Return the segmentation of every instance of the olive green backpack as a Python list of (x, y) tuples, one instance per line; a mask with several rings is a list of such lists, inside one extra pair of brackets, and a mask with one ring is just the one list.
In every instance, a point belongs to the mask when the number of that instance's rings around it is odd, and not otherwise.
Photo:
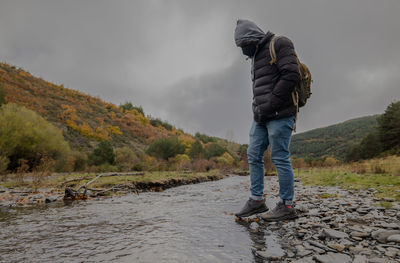
[[(300, 80), (295, 87), (294, 93), (292, 91), (292, 96), (293, 102), (297, 109), (296, 114), (296, 121), (297, 119), (297, 112), (299, 111), (299, 107), (303, 107), (306, 103), (308, 98), (310, 98), (311, 94), (311, 85), (312, 79), (310, 71), (307, 66), (303, 63), (301, 63), (296, 53), (297, 62), (299, 66)], [(270, 54), (271, 58), (270, 65), (276, 64), (276, 54), (274, 46), (275, 41), (280, 37), (275, 35), (270, 42), (269, 46)], [(296, 132), (296, 122), (293, 130)]]

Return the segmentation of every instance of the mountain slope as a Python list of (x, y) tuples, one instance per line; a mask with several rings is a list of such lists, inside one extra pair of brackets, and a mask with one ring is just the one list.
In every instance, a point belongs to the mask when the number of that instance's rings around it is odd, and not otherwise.
[(75, 90), (64, 88), (63, 85), (56, 85), (40, 78), (36, 78), (26, 71), (4, 63), (0, 63), (0, 83), (6, 94), (6, 99), (8, 103), (17, 103), (36, 112), (63, 131), (63, 135), (73, 148), (85, 151), (90, 151), (101, 140), (111, 140), (114, 147), (127, 146), (137, 152), (142, 152), (148, 144), (158, 138), (176, 135), (184, 142), (194, 142), (193, 136), (175, 128), (170, 125), (169, 127), (162, 122), (147, 118), (138, 108), (125, 109), (103, 101), (99, 98), (91, 96)]
[(315, 129), (310, 131), (294, 135), (291, 142), (291, 153), (294, 158), (323, 158), (328, 156), (332, 156), (338, 159), (343, 160), (349, 145), (360, 142), (364, 136), (372, 130), (377, 124), (376, 118), (380, 115), (373, 115), (350, 120), (337, 124), (322, 128)]

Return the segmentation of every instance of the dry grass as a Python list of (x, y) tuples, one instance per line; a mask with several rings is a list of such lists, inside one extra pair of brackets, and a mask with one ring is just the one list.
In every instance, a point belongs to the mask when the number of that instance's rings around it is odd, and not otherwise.
[(375, 159), (349, 164), (340, 165), (328, 168), (312, 168), (305, 170), (301, 170), (300, 174), (296, 171), (296, 175), (301, 178), (304, 184), (309, 185), (338, 186), (349, 189), (366, 189), (373, 188), (377, 190), (376, 197), (379, 198), (389, 197), (394, 198), (399, 201), (400, 199), (400, 157), (396, 156), (391, 156), (385, 158)]

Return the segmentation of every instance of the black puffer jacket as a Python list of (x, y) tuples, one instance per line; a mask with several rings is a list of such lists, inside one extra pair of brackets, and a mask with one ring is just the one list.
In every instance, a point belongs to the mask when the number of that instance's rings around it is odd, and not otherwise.
[(280, 36), (275, 42), (275, 49), (277, 56), (277, 60), (275, 64), (271, 65), (269, 63), (271, 59), (269, 48), (269, 44), (274, 34), (270, 32), (264, 33), (253, 22), (246, 20), (239, 20), (235, 32), (235, 41), (237, 46), (241, 47), (249, 44), (256, 43), (257, 47), (256, 52), (252, 60), (253, 100), (253, 106), (254, 120), (259, 123), (264, 123), (270, 120), (288, 117), (296, 114), (296, 108), (292, 100), (291, 94), (300, 77), (298, 70), (297, 58), (295, 52), (293, 44), (287, 37)]

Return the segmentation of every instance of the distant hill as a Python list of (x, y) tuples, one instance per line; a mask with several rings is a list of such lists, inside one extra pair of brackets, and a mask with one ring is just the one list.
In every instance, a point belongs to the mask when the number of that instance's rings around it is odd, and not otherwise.
[(293, 158), (313, 158), (317, 159), (332, 156), (339, 160), (343, 160), (349, 145), (357, 143), (361, 141), (363, 137), (367, 135), (377, 124), (376, 118), (380, 115), (374, 115), (354, 119), (326, 127), (316, 129), (306, 132), (294, 135), (291, 142), (291, 153)]
[[(163, 121), (145, 116), (141, 107), (137, 107), (129, 103), (128, 107), (119, 106), (103, 101), (99, 98), (71, 89), (64, 88), (63, 85), (57, 85), (33, 76), (28, 71), (0, 62), (0, 83), (5, 92), (7, 102), (19, 104), (38, 113), (48, 121), (63, 131), (63, 135), (72, 148), (87, 152), (91, 151), (100, 140), (110, 140), (114, 147), (126, 146), (139, 153), (143, 152), (148, 145), (155, 140), (162, 137), (177, 136), (186, 145), (190, 145), (196, 139), (191, 135), (186, 133)], [(222, 142), (226, 140), (215, 138)]]

